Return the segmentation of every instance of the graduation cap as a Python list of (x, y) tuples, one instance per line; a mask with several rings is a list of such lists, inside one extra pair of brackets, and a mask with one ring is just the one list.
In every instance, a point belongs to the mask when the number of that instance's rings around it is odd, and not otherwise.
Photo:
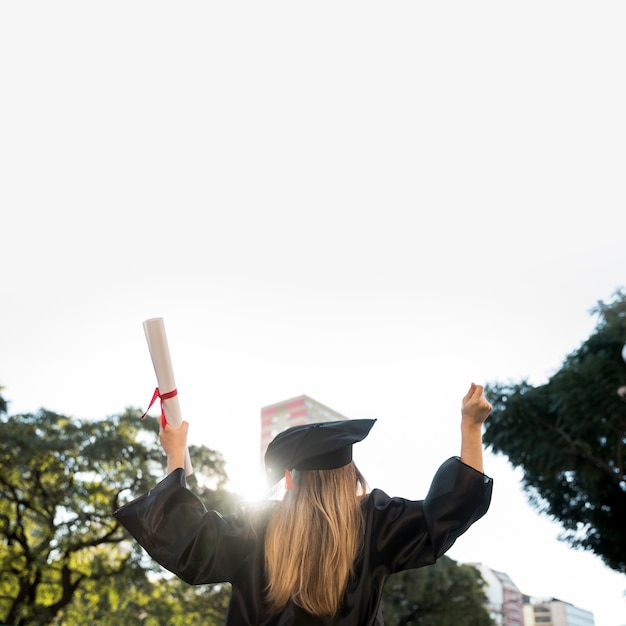
[(357, 419), (315, 423), (292, 427), (278, 434), (269, 444), (265, 454), (266, 477), (270, 486), (275, 484), (284, 476), (285, 470), (322, 470), (339, 468), (352, 462), (352, 445), (364, 439), (368, 434), (376, 420), (372, 419)]

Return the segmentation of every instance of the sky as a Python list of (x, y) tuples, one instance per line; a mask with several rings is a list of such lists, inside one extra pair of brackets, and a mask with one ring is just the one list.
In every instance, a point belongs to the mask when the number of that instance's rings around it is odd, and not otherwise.
[[(377, 418), (370, 436), (355, 449), (355, 459), (371, 486), (414, 500), (423, 497), (439, 464), (460, 450), (460, 402), (471, 382), (545, 381), (595, 328), (594, 305), (625, 285), (626, 5), (620, 2), (530, 2), (229, 2), (5, 2), (0, 4), (0, 383), (11, 414), (47, 409), (77, 418), (102, 419), (131, 407), (146, 409), (156, 382), (142, 328), (145, 318), (164, 318), (183, 416), (190, 424), (189, 441), (223, 452), (233, 490), (252, 498), (260, 494), (259, 445), (261, 407), (304, 393), (350, 418)], [(495, 482), (491, 511), (458, 541), (448, 556), (506, 572), (525, 595), (557, 597), (594, 613), (596, 626), (626, 625), (626, 579), (603, 566), (599, 557), (573, 550), (558, 540), (559, 527), (530, 508), (521, 488), (520, 475), (504, 458), (486, 454), (485, 469)]]

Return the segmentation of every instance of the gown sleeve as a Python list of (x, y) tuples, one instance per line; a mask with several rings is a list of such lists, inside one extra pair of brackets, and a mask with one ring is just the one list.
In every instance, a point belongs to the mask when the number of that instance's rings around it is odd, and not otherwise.
[(207, 510), (204, 505), (186, 486), (184, 471), (181, 467), (171, 473), (146, 494), (121, 507), (113, 514), (118, 520), (155, 561), (190, 584), (199, 584), (232, 581), (242, 560), (254, 548), (255, 538), (248, 525), (236, 516), (224, 517), (216, 511)]
[(435, 475), (425, 500), (415, 501), (398, 498), (391, 498), (379, 490), (372, 491), (372, 559), (374, 566), (381, 565), (390, 573), (432, 564), (453, 546), (455, 540), (487, 512), (491, 500), (493, 480), (484, 474), (465, 464), (457, 457), (452, 457), (442, 464)]

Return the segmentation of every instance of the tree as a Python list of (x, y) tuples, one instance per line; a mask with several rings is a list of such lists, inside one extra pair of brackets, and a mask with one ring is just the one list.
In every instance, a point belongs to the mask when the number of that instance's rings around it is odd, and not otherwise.
[(3, 391), (4, 387), (0, 386), (0, 416), (7, 413), (8, 407), (6, 400), (5, 400), (1, 394), (2, 390)]
[(53, 626), (110, 626), (186, 626), (191, 623), (216, 626), (224, 624), (230, 593), (230, 585), (210, 585), (192, 586), (173, 576), (162, 575), (147, 577), (143, 569), (138, 576), (125, 575), (108, 578), (104, 581), (88, 580), (80, 587), (73, 600), (53, 622)]
[(471, 565), (461, 565), (444, 555), (432, 566), (400, 572), (392, 575), (388, 578), (384, 589), (381, 606), (386, 626), (457, 626), (461, 625), (476, 626), (490, 626), (492, 623), (486, 607), (487, 598), (483, 589), (484, 583), (479, 571)]
[(626, 382), (626, 365), (620, 353), (626, 340), (626, 293), (619, 289), (610, 303), (599, 302), (592, 311), (599, 319), (594, 332), (581, 346), (566, 358), (561, 368), (545, 384), (534, 387), (526, 381), (512, 384), (493, 383), (486, 386), (486, 391), (495, 409), (486, 424), (484, 441), (494, 452), (506, 455), (511, 463), (523, 470), (523, 485), (532, 506), (561, 524), (564, 531), (560, 538), (575, 547), (592, 551), (614, 570), (626, 574), (626, 478), (624, 464), (626, 437), (626, 404), (617, 392)]
[[(200, 607), (199, 590), (185, 586), (154, 563), (120, 526), (112, 513), (122, 502), (147, 491), (163, 476), (164, 458), (157, 441), (158, 420), (139, 420), (139, 411), (130, 409), (123, 414), (100, 421), (76, 420), (44, 410), (34, 414), (0, 418), (0, 623), (35, 626), (46, 624), (163, 624), (155, 610), (171, 616), (169, 624), (184, 623), (180, 615)], [(195, 473), (188, 482), (209, 506), (227, 512), (235, 506), (233, 499), (223, 488), (226, 478), (223, 459), (220, 454), (204, 447), (192, 449)], [(228, 590), (221, 586), (204, 590), (201, 616), (205, 618), (214, 600), (215, 624), (223, 623)]]

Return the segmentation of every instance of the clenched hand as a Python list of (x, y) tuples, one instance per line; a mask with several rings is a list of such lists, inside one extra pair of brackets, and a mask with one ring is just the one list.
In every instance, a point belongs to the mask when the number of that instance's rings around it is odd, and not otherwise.
[(491, 412), (493, 407), (487, 400), (483, 394), (483, 386), (472, 383), (469, 390), (462, 401), (462, 416), (463, 424), (471, 425), (476, 424), (482, 424), (487, 418)]

